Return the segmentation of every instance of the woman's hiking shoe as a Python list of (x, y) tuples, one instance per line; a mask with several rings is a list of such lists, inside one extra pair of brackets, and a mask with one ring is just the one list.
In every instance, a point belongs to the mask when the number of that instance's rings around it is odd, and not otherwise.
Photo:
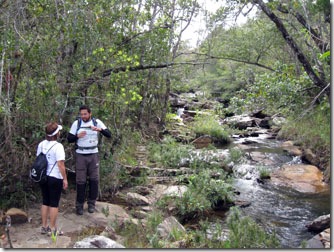
[(52, 231), (51, 228), (49, 232), (48, 231), (48, 236), (52, 236), (52, 234), (55, 236), (61, 236), (65, 234), (60, 230), (56, 229)]
[(49, 234), (47, 233), (51, 232), (51, 228), (49, 226), (45, 227), (42, 226), (41, 229), (41, 234)]

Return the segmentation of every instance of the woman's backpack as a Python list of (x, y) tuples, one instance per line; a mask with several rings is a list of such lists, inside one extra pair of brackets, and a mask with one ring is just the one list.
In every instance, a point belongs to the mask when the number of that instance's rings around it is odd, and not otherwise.
[[(58, 143), (56, 143), (44, 154), (42, 151), (36, 158), (30, 169), (30, 173), (29, 177), (30, 177), (32, 181), (38, 183), (43, 184), (47, 182), (47, 175), (46, 173), (48, 165), (48, 161), (46, 157), (46, 155), (52, 148), (52, 147), (56, 145)], [(55, 163), (52, 168), (53, 169), (56, 163)]]

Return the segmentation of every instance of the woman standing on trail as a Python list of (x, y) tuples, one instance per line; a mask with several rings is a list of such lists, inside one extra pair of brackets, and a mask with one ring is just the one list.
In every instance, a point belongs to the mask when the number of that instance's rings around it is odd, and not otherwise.
[[(62, 189), (67, 189), (68, 184), (65, 167), (65, 153), (63, 145), (57, 141), (58, 137), (59, 137), (62, 126), (54, 122), (52, 122), (47, 124), (45, 128), (46, 135), (46, 139), (39, 143), (37, 150), (37, 157), (41, 152), (45, 153), (48, 161), (47, 176), (47, 182), (40, 185), (43, 200), (41, 208), (41, 214), (42, 222), (41, 233), (51, 235), (52, 233), (55, 235), (62, 235), (63, 233), (56, 227), (56, 223), (58, 214), (58, 208), (60, 200)], [(50, 225), (48, 225), (48, 218), (50, 218)]]

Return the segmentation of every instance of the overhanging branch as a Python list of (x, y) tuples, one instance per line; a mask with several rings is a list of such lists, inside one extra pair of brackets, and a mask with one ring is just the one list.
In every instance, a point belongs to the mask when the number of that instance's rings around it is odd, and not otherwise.
[(126, 71), (132, 72), (150, 69), (159, 69), (166, 68), (178, 65), (193, 65), (191, 66), (210, 64), (206, 62), (197, 62), (199, 61), (194, 62), (188, 61), (190, 62), (179, 62), (163, 63), (155, 65), (148, 65), (128, 66), (124, 66), (113, 68), (103, 71), (101, 75), (95, 77), (91, 77), (81, 82), (82, 83), (81, 87), (79, 91), (80, 92), (86, 91), (90, 86), (91, 85), (100, 80), (111, 75), (113, 73), (128, 72)]
[(210, 59), (219, 59), (226, 60), (243, 63), (251, 65), (253, 65), (272, 71), (276, 71), (273, 68), (266, 66), (257, 62), (253, 62), (245, 60), (233, 58), (231, 57), (225, 57), (215, 56), (208, 54), (192, 52), (190, 53), (183, 53), (181, 54), (189, 55), (193, 55), (202, 56), (206, 57)]

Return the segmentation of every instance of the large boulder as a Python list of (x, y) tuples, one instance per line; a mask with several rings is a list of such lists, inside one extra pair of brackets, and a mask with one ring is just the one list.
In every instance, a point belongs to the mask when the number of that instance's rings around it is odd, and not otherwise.
[[(5, 216), (10, 216), (11, 220), (11, 224), (15, 224), (26, 223), (28, 221), (28, 217), (27, 213), (20, 209), (16, 208), (10, 208), (5, 214)], [(6, 223), (6, 221), (4, 220), (1, 221), (4, 223)]]
[(227, 118), (226, 117), (223, 122), (232, 127), (234, 127), (240, 130), (244, 130), (248, 128), (256, 125), (254, 118), (251, 117), (246, 115), (238, 115), (234, 116)]
[(290, 187), (300, 192), (313, 193), (317, 193), (326, 191), (330, 190), (329, 185), (323, 182), (323, 175), (321, 171), (317, 167), (312, 165), (298, 164), (292, 165), (283, 165), (280, 169), (276, 171), (271, 175), (271, 179), (272, 183), (277, 185), (282, 186)]
[(164, 196), (177, 197), (181, 198), (183, 195), (188, 189), (186, 186), (178, 185), (172, 185), (168, 187), (162, 194)]
[(137, 193), (134, 193), (128, 192), (126, 196), (126, 200), (128, 204), (135, 206), (143, 206), (150, 205), (150, 200), (145, 197)]
[(97, 235), (93, 235), (85, 238), (83, 240), (79, 241), (74, 244), (73, 248), (125, 248), (124, 246), (106, 237)]
[(319, 217), (310, 223), (306, 225), (306, 226), (310, 232), (311, 231), (320, 232), (330, 227), (330, 214), (326, 215), (323, 215)]
[(197, 149), (205, 148), (209, 146), (212, 142), (212, 138), (209, 136), (208, 135), (204, 135), (199, 137), (193, 141), (192, 142), (192, 143), (195, 147)]
[(292, 141), (285, 141), (287, 142), (283, 142), (281, 146), (282, 149), (290, 154), (290, 155), (295, 156), (301, 156), (302, 154), (302, 150), (296, 146), (294, 144)]
[(164, 238), (168, 238), (171, 233), (176, 230), (179, 232), (186, 233), (186, 229), (179, 223), (175, 217), (172, 216), (167, 218), (164, 221), (157, 226), (157, 231), (160, 236)]
[(307, 241), (306, 244), (305, 248), (322, 249), (327, 248), (325, 249), (329, 249), (331, 248), (331, 244), (330, 227), (322, 232), (316, 235)]

